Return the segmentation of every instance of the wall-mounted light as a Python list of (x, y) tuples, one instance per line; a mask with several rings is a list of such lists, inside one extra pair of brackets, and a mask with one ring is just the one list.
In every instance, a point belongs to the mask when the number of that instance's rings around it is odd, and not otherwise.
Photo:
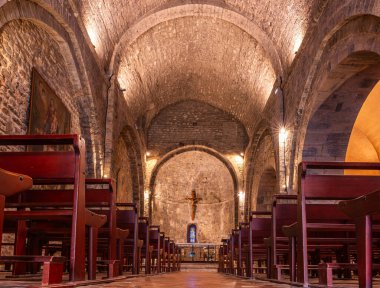
[(104, 174), (103, 177), (104, 178), (108, 178), (108, 174)]
[(236, 155), (235, 154), (234, 159), (237, 165), (242, 165), (244, 163), (244, 159), (243, 156), (242, 156), (238, 154), (239, 155)]
[(245, 193), (242, 191), (241, 190), (238, 194), (240, 202), (243, 202), (245, 199)]
[(148, 157), (152, 155), (151, 154), (148, 150), (146, 153), (147, 158)]
[(284, 143), (286, 140), (288, 135), (288, 131), (283, 127), (282, 127), (279, 132), (279, 139), (280, 143)]
[(242, 151), (240, 154), (241, 157), (244, 157), (244, 153)]
[(144, 199), (145, 201), (149, 200), (149, 190), (145, 190), (144, 193)]

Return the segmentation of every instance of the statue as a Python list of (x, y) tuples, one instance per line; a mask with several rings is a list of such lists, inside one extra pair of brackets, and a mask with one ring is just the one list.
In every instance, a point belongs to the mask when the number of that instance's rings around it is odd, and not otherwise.
[(202, 201), (202, 198), (197, 198), (195, 189), (193, 189), (191, 193), (191, 197), (186, 198), (186, 200), (188, 200), (192, 201), (192, 211), (191, 218), (193, 222), (195, 218), (195, 216), (197, 204), (201, 199)]

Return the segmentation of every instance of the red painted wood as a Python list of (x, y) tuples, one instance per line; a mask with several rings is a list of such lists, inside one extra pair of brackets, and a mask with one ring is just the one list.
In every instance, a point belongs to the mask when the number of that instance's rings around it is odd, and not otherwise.
[[(380, 163), (362, 163), (326, 162), (301, 162), (298, 168), (299, 176), (298, 174), (297, 226), (297, 265), (297, 281), (302, 283), (307, 286), (309, 284), (308, 275), (308, 234), (315, 236), (318, 234), (312, 234), (312, 230), (322, 229), (326, 231), (334, 229), (334, 233), (341, 231), (353, 231), (353, 225), (349, 224), (344, 227), (340, 224), (349, 222), (349, 218), (341, 215), (336, 205), (325, 206), (311, 205), (307, 204), (305, 200), (345, 200), (354, 198), (370, 192), (380, 186), (380, 177), (376, 176), (360, 176), (334, 175), (336, 169), (342, 170), (347, 169), (376, 170), (380, 169)], [(325, 174), (330, 175), (313, 175), (312, 169), (323, 169)], [(337, 229), (338, 225), (342, 227)]]
[[(84, 140), (80, 137), (75, 135), (0, 135), (0, 146), (17, 145), (23, 147), (27, 145), (65, 145), (68, 151), (62, 152), (0, 152), (0, 167), (11, 170), (18, 173), (26, 174), (37, 180), (35, 184), (38, 184), (39, 179), (56, 184), (61, 183), (69, 183), (73, 184), (72, 197), (73, 207), (71, 228), (70, 281), (84, 280), (85, 262), (85, 221), (84, 213), (85, 205), (84, 181), (85, 165), (85, 149)], [(53, 214), (58, 211), (53, 209), (49, 212)]]
[(138, 238), (139, 240), (138, 233), (138, 217), (137, 208), (135, 204), (127, 203), (116, 203), (116, 206), (119, 207), (116, 214), (116, 219), (118, 227), (129, 230), (129, 235), (125, 242), (125, 256), (127, 262), (132, 262), (132, 274), (139, 274), (139, 257)]

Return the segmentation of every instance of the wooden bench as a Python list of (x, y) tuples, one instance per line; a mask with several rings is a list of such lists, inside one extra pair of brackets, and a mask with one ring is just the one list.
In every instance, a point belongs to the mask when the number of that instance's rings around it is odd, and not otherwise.
[[(100, 248), (104, 251), (108, 251), (108, 256), (102, 260), (107, 262), (108, 270), (108, 277), (114, 277), (119, 276), (122, 272), (121, 266), (120, 262), (124, 253), (124, 244), (129, 234), (129, 230), (120, 228), (117, 224), (116, 187), (116, 182), (112, 179), (86, 179), (86, 206), (94, 212), (98, 214), (106, 215), (108, 220), (106, 225), (105, 225), (99, 229)], [(92, 276), (95, 277), (96, 264), (92, 262)], [(92, 247), (93, 251), (91, 251), (94, 259), (98, 252)]]
[[(289, 239), (283, 232), (282, 227), (294, 223), (297, 218), (297, 207), (296, 203), (291, 203), (297, 199), (297, 195), (275, 195), (273, 199), (272, 208), (272, 213), (271, 234), (269, 238), (264, 240), (266, 243), (270, 250), (270, 260), (271, 268), (268, 272), (268, 278), (280, 280), (282, 279), (282, 270), (290, 270), (290, 280), (294, 282), (295, 280), (295, 274), (293, 273), (295, 270), (295, 251), (291, 246), (296, 244), (289, 241)], [(287, 265), (283, 262), (279, 264), (279, 256), (287, 257)], [(289, 269), (289, 265), (293, 267)]]
[(160, 237), (161, 237), (160, 231), (160, 227), (155, 225), (151, 225), (150, 227), (149, 225), (149, 245), (153, 247), (153, 251), (152, 251), (150, 268), (152, 273), (160, 273), (161, 271), (161, 260), (162, 254), (161, 241)]
[[(352, 235), (355, 230), (355, 226), (350, 218), (338, 209), (334, 201), (349, 200), (370, 192), (380, 187), (380, 176), (336, 175), (343, 170), (349, 169), (354, 170), (380, 170), (380, 163), (331, 162), (301, 162), (298, 167), (297, 221), (293, 224), (283, 228), (289, 236), (293, 235), (296, 239), (297, 263), (297, 281), (309, 286), (308, 271), (308, 250), (309, 244), (321, 245), (321, 240), (325, 241), (326, 248), (343, 246), (342, 244), (333, 243), (334, 238), (341, 240), (345, 234), (349, 242), (353, 239)], [(316, 174), (312, 172), (317, 169), (325, 174)], [(320, 236), (325, 233), (326, 236)]]
[[(26, 146), (46, 145), (53, 146), (58, 145), (65, 147), (63, 151), (50, 152), (38, 152), (34, 151), (16, 152), (0, 152), (0, 168), (15, 172), (28, 175), (33, 179), (34, 185), (74, 185), (70, 192), (71, 204), (63, 209), (60, 197), (51, 197), (52, 204), (60, 206), (60, 208), (54, 209), (46, 209), (46, 207), (39, 207), (32, 210), (27, 210), (23, 206), (16, 211), (6, 211), (5, 218), (12, 221), (17, 220), (17, 224), (16, 231), (17, 233), (15, 253), (18, 257), (25, 254), (25, 239), (27, 228), (25, 220), (41, 221), (59, 221), (64, 220), (70, 222), (70, 281), (80, 281), (85, 279), (85, 230), (86, 224), (93, 225), (99, 225), (103, 220), (105, 223), (105, 216), (95, 214), (85, 208), (85, 145), (84, 141), (80, 136), (74, 135), (16, 135), (14, 136), (0, 135), (0, 146), (18, 146), (22, 150)], [(31, 197), (34, 190), (22, 193)]]
[(1, 250), (2, 239), (3, 229), (4, 215), (5, 201), (6, 197), (9, 197), (29, 189), (33, 186), (33, 182), (32, 178), (26, 175), (20, 174), (5, 170), (0, 168), (0, 184), (1, 182), (0, 189), (0, 252)]
[[(354, 220), (357, 240), (357, 254), (358, 262), (357, 266), (360, 287), (372, 287), (372, 274), (374, 266), (372, 262), (372, 249), (374, 241), (373, 237), (374, 223), (380, 223), (380, 190), (376, 190), (368, 194), (363, 195), (355, 199), (343, 201), (339, 202), (339, 208), (346, 214)], [(326, 284), (332, 283), (332, 278), (330, 275), (330, 271), (336, 267), (332, 266), (333, 267), (328, 267), (329, 269), (326, 274)]]
[(228, 250), (229, 252), (228, 256), (229, 258), (229, 266), (228, 273), (233, 275), (237, 275), (240, 270), (240, 254), (238, 249), (239, 247), (239, 238), (240, 236), (239, 229), (232, 229), (232, 231), (230, 235), (230, 239), (229, 244), (230, 246)]
[(160, 232), (160, 242), (161, 256), (160, 261), (161, 259), (160, 268), (160, 272), (165, 272), (166, 266), (166, 258), (165, 243), (165, 233), (161, 231)]
[(170, 272), (171, 270), (172, 265), (170, 251), (170, 237), (166, 237), (164, 238), (164, 242), (165, 260), (165, 272)]
[[(271, 232), (271, 212), (267, 211), (251, 211), (249, 219), (250, 219), (249, 223), (250, 227), (249, 232), (250, 233), (249, 240), (250, 241), (249, 246), (250, 251), (249, 256), (250, 256), (249, 265), (251, 269), (251, 278), (253, 275), (255, 270), (261, 270), (263, 269), (262, 265), (263, 261), (266, 265), (264, 269), (268, 272), (267, 268), (270, 267), (270, 261), (268, 247), (264, 244), (264, 239), (269, 237)], [(261, 264), (259, 269), (254, 269), (254, 260)]]
[(145, 274), (149, 274), (151, 273), (150, 269), (152, 252), (153, 252), (153, 248), (150, 244), (149, 235), (149, 219), (146, 217), (139, 217), (138, 222), (138, 229), (139, 239), (143, 241), (143, 244), (141, 249), (140, 268), (140, 272), (144, 267)]
[(130, 232), (126, 240), (125, 238), (124, 245), (124, 254), (121, 258), (123, 264), (121, 268), (128, 271), (131, 270), (133, 274), (139, 274), (139, 267), (142, 243), (139, 239), (138, 230), (138, 213), (136, 205), (131, 203), (116, 203), (117, 208), (118, 207), (116, 215), (117, 222), (117, 226), (122, 229), (126, 229)]

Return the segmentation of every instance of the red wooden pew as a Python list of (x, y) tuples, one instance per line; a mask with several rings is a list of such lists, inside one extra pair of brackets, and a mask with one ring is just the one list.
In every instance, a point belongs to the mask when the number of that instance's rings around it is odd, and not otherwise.
[(153, 249), (151, 257), (151, 262), (150, 266), (151, 268), (151, 272), (158, 273), (162, 272), (161, 271), (161, 263), (162, 253), (161, 240), (160, 227), (158, 226), (153, 225), (149, 226), (149, 245), (153, 247)]
[[(18, 135), (12, 136), (4, 135), (0, 135), (0, 146), (18, 146), (22, 151), (26, 145), (58, 145), (66, 147), (64, 151), (52, 152), (0, 152), (0, 167), (14, 172), (29, 175), (33, 180), (35, 185), (48, 183), (59, 184), (67, 184), (69, 183), (73, 185), (72, 193), (73, 203), (71, 209), (59, 209), (24, 211), (14, 211), (12, 218), (21, 220), (32, 219), (55, 219), (66, 217), (71, 218), (70, 269), (70, 281), (77, 281), (85, 279), (85, 230), (86, 219), (91, 218), (92, 213), (85, 209), (85, 148), (84, 141), (80, 136), (74, 135)], [(59, 201), (58, 198), (53, 201)]]
[(127, 238), (124, 242), (124, 254), (121, 258), (123, 263), (122, 268), (128, 271), (132, 271), (132, 274), (139, 274), (140, 256), (141, 254), (142, 240), (139, 240), (138, 227), (138, 213), (136, 205), (131, 203), (117, 203), (116, 206), (118, 207), (117, 214), (117, 224), (120, 228), (129, 230), (129, 234)]
[(145, 274), (149, 274), (152, 272), (150, 271), (151, 257), (153, 248), (150, 244), (149, 237), (149, 219), (146, 217), (139, 217), (138, 222), (138, 229), (139, 239), (143, 241), (143, 244), (141, 249), (140, 264), (140, 269), (141, 271), (143, 267), (144, 268)]
[[(270, 260), (268, 248), (263, 239), (270, 237), (271, 229), (271, 212), (263, 211), (251, 211), (249, 219), (249, 262), (247, 266), (251, 269), (247, 273), (247, 277), (253, 277), (254, 270), (258, 272), (263, 269), (261, 265), (262, 265), (263, 261), (266, 265), (264, 269), (268, 272), (268, 267), (270, 267)], [(256, 261), (260, 267), (259, 269), (254, 268), (254, 262)]]
[[(334, 239), (338, 239), (338, 243), (343, 241), (335, 235), (340, 232), (344, 234), (353, 232), (355, 228), (353, 223), (350, 218), (338, 209), (336, 204), (331, 201), (350, 200), (370, 192), (380, 187), (380, 176), (337, 175), (344, 169), (380, 170), (380, 163), (328, 162), (301, 162), (298, 168), (297, 222), (285, 228), (287, 233), (296, 237), (297, 248), (297, 281), (309, 286), (308, 263), (308, 248), (310, 243), (315, 243), (319, 244), (325, 241), (326, 245), (332, 247)], [(314, 202), (310, 203), (306, 200), (321, 201), (321, 206)], [(324, 174), (316, 174), (312, 170), (323, 171)], [(347, 242), (350, 242), (352, 237), (349, 234)], [(347, 263), (343, 263), (342, 268), (347, 268)], [(326, 237), (320, 237), (322, 233), (326, 233)], [(322, 239), (327, 237), (327, 241)]]
[[(372, 275), (374, 266), (372, 262), (373, 252), (372, 254), (373, 240), (373, 226), (380, 223), (380, 205), (379, 207), (380, 199), (380, 190), (377, 190), (370, 193), (351, 200), (341, 201), (339, 204), (339, 208), (350, 217), (354, 219), (357, 241), (358, 274), (360, 287), (367, 288), (372, 287)], [(332, 282), (331, 275), (326, 275), (327, 280), (325, 284), (329, 284)], [(332, 267), (327, 271), (331, 274)]]

